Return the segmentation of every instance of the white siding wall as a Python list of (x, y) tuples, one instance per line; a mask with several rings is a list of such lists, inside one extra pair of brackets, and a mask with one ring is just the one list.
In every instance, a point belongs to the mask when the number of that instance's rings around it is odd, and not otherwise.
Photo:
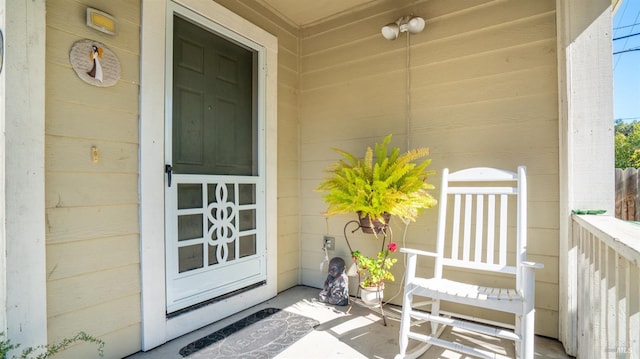
[[(92, 1), (55, 0), (47, 2), (46, 92), (45, 156), (46, 184), (45, 210), (47, 221), (47, 306), (49, 343), (55, 343), (82, 330), (107, 342), (104, 355), (108, 358), (118, 358), (140, 350), (140, 298), (138, 186), (138, 125), (140, 3), (135, 1), (120, 0), (96, 2)], [(69, 50), (74, 42), (86, 38), (104, 43), (120, 60), (121, 78), (115, 86), (106, 88), (90, 86), (77, 77), (69, 62)], [(96, 7), (118, 18), (119, 34), (110, 37), (85, 26), (85, 11), (88, 6)], [(64, 352), (60, 357), (75, 358), (96, 356), (96, 345), (82, 343)], [(99, 158), (97, 163), (92, 162), (91, 149), (97, 147)]]
[[(558, 287), (558, 119), (555, 24), (555, 1), (457, 1), (434, 0), (414, 2), (402, 9), (396, 3), (384, 4), (304, 29), (301, 40), (301, 89), (300, 100), (301, 152), (301, 226), (303, 284), (321, 287), (327, 272), (318, 267), (325, 254), (320, 250), (322, 237), (327, 231), (338, 238), (335, 254), (348, 260), (349, 254), (342, 236), (343, 224), (356, 215), (329, 218), (328, 225), (321, 213), (326, 207), (318, 193), (314, 191), (328, 165), (340, 156), (330, 149), (335, 146), (358, 154), (390, 132), (394, 134), (393, 143), (401, 148), (427, 146), (431, 148), (432, 168), (439, 172), (445, 166), (452, 170), (475, 166), (489, 166), (515, 169), (519, 164), (527, 165), (529, 181), (529, 259), (544, 263), (545, 268), (537, 273), (537, 332), (553, 337), (557, 336)], [(407, 114), (406, 81), (406, 34), (391, 43), (380, 35), (381, 26), (407, 14), (423, 15), (427, 23), (424, 32), (410, 37), (410, 90), (411, 111)], [(428, 210), (408, 230), (406, 246), (434, 249), (436, 210)], [(396, 282), (388, 286), (385, 296), (390, 297), (400, 290), (400, 280), (404, 269), (401, 261), (395, 266)], [(352, 245), (375, 253), (378, 243), (363, 236), (357, 236)], [(404, 226), (398, 221), (392, 223), (396, 241), (401, 242)], [(439, 187), (439, 174), (430, 180)]]

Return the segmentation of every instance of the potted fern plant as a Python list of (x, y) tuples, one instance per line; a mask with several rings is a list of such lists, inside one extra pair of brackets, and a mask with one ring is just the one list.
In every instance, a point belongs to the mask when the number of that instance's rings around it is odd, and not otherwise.
[(419, 163), (413, 162), (429, 155), (429, 149), (425, 147), (413, 149), (401, 154), (398, 147), (388, 148), (392, 135), (385, 136), (381, 143), (375, 144), (374, 148), (368, 147), (362, 159), (344, 150), (333, 149), (344, 157), (328, 168), (329, 176), (320, 183), (317, 190), (324, 192), (323, 197), (328, 206), (325, 216), (348, 213), (357, 213), (360, 220), (362, 230), (366, 233), (381, 233), (388, 224), (391, 215), (395, 215), (407, 220), (414, 221), (421, 210), (432, 207), (438, 202), (427, 192), (435, 187), (425, 181), (433, 172), (426, 169), (432, 160), (426, 159)]
[[(390, 216), (395, 215), (406, 221), (414, 221), (421, 210), (435, 206), (437, 202), (428, 191), (435, 188), (426, 181), (433, 171), (427, 170), (431, 160), (427, 158), (416, 164), (416, 161), (429, 155), (429, 149), (424, 147), (413, 149), (401, 154), (399, 147), (388, 148), (392, 135), (387, 135), (381, 142), (367, 148), (362, 158), (341, 149), (333, 149), (343, 157), (327, 169), (329, 176), (323, 179), (317, 188), (319, 192), (324, 192), (323, 197), (328, 206), (325, 215), (329, 216), (339, 214), (358, 213), (359, 227), (364, 233), (384, 234), (382, 247), (375, 257), (364, 256), (360, 251), (352, 249), (345, 232), (345, 236), (359, 277), (361, 297), (366, 304), (381, 304), (384, 281), (394, 279), (390, 269), (397, 260), (389, 255), (396, 250), (396, 244), (387, 233)], [(386, 239), (390, 239), (389, 245), (385, 246)]]

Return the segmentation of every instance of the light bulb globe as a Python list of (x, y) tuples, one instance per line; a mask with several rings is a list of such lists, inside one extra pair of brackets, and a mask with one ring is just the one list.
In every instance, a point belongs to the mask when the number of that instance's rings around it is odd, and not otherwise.
[(422, 17), (414, 16), (408, 21), (407, 26), (409, 32), (414, 34), (423, 31), (425, 26), (425, 21)]
[(382, 27), (381, 32), (384, 38), (388, 40), (395, 40), (398, 36), (400, 30), (398, 25), (395, 23), (391, 23)]

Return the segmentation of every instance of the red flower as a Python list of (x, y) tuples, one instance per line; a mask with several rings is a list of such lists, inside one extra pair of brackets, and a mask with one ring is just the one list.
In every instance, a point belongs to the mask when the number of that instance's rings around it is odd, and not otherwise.
[(393, 241), (389, 243), (388, 248), (391, 253), (392, 251), (392, 253), (397, 251), (397, 244)]

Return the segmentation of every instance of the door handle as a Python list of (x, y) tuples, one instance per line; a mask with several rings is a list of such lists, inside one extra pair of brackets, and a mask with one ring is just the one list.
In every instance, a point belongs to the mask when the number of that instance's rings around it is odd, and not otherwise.
[(170, 164), (166, 164), (165, 167), (165, 173), (167, 174), (168, 186), (169, 187), (171, 187), (172, 173), (173, 168), (172, 167)]

